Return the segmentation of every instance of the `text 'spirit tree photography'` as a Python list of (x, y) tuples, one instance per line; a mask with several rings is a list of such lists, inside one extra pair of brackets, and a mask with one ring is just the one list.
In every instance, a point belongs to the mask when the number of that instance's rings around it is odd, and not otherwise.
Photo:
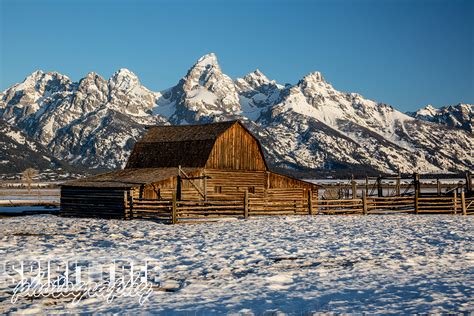
[(0, 314), (308, 315), (321, 314), (474, 314), (474, 1), (468, 0), (256, 0), (204, 1), (133, 0), (0, 0)]

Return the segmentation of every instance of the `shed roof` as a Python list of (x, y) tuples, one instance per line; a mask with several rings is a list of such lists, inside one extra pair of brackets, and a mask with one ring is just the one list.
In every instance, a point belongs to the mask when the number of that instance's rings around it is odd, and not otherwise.
[[(87, 187), (114, 188), (129, 188), (160, 181), (179, 175), (179, 168), (129, 168), (129, 169), (120, 170), (101, 174), (81, 179), (69, 181), (63, 184), (64, 186)], [(198, 170), (194, 168), (181, 168), (184, 172), (189, 173)]]

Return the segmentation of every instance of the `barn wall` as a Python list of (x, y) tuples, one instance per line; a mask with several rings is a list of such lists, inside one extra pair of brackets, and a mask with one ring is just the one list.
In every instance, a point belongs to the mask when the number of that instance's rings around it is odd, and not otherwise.
[(283, 175), (277, 174), (272, 172), (268, 172), (268, 197), (276, 199), (294, 199), (307, 198), (309, 189), (313, 191), (313, 195), (317, 195), (317, 187), (309, 183), (293, 178)]
[(227, 170), (205, 169), (205, 175), (212, 177), (207, 180), (207, 189), (208, 197), (212, 199), (233, 198), (241, 198), (246, 190), (248, 190), (250, 194), (256, 197), (262, 197), (265, 195), (266, 181), (266, 171), (231, 171)]
[(239, 124), (235, 124), (218, 137), (216, 141), (206, 164), (206, 168), (213, 169), (251, 170), (266, 170), (265, 162), (256, 139)]
[(311, 189), (314, 185), (311, 184), (300, 180), (283, 175), (278, 174), (271, 172), (268, 173), (269, 181), (269, 188), (304, 188)]
[[(262, 198), (266, 197), (276, 199), (297, 199), (306, 198), (309, 190), (313, 190), (313, 194), (317, 194), (317, 188), (308, 183), (282, 175), (264, 171), (223, 170), (217, 169), (206, 169), (187, 174), (191, 177), (205, 176), (209, 177), (204, 186), (204, 179), (196, 179), (192, 180), (197, 187), (203, 192), (206, 186), (207, 198), (211, 200), (234, 199), (241, 199), (246, 189), (251, 197)], [(166, 180), (143, 186), (142, 190), (135, 189), (133, 193), (134, 198), (157, 199), (170, 200), (177, 187), (177, 177), (172, 177)], [(183, 178), (182, 183), (182, 200), (202, 200), (203, 198), (189, 180)]]
[[(139, 198), (140, 196), (146, 199), (151, 199), (168, 200), (172, 199), (173, 192), (176, 192), (177, 184), (177, 177), (170, 177), (168, 179), (153, 183), (145, 185), (141, 188), (137, 188), (133, 193), (134, 198)], [(196, 200), (202, 199), (198, 191), (193, 186), (190, 181), (183, 178), (182, 183), (182, 200)], [(199, 170), (195, 172), (187, 173), (188, 177), (197, 177), (201, 175), (203, 171)], [(195, 185), (199, 187), (203, 187), (203, 180), (197, 179), (192, 180)]]
[[(251, 194), (258, 197), (263, 197), (265, 193), (266, 179), (266, 171), (234, 171), (228, 170), (207, 169), (205, 170), (187, 174), (191, 177), (206, 176), (210, 179), (195, 179), (191, 181), (204, 193), (204, 188), (206, 186), (207, 198), (216, 200), (241, 198), (246, 190)], [(177, 177), (173, 177), (162, 181), (143, 186), (142, 193), (142, 198), (170, 200), (174, 191), (176, 193), (177, 181)], [(189, 180), (182, 178), (182, 200), (202, 200), (203, 198)], [(140, 198), (140, 190), (136, 189), (133, 193), (134, 198)]]
[(124, 195), (127, 189), (123, 188), (108, 188), (86, 187), (81, 187), (61, 186), (60, 216), (88, 217), (113, 218), (125, 218), (125, 200)]

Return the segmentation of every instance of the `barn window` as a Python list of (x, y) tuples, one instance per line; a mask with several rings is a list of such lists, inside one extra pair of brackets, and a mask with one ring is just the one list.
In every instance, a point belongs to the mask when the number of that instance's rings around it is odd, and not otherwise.
[(220, 186), (215, 186), (214, 189), (215, 193), (222, 193), (222, 187)]
[(252, 187), (248, 187), (248, 192), (251, 193), (255, 193), (255, 186), (250, 186)]

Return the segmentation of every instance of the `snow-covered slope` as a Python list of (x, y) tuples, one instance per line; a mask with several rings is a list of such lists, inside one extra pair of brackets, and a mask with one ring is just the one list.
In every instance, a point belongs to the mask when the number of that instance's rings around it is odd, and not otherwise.
[(15, 128), (4, 121), (0, 119), (0, 173), (16, 173), (21, 172), (28, 168), (43, 169), (62, 167), (66, 165), (61, 163), (56, 158), (52, 157), (48, 151), (38, 142), (32, 139), (19, 129)]
[(57, 73), (45, 73), (38, 71), (27, 77), (23, 83), (17, 84), (0, 94), (0, 116), (49, 148), (54, 156), (80, 166), (111, 169), (123, 166), (134, 143), (144, 131), (144, 125), (161, 124), (188, 124), (236, 119), (241, 119), (262, 141), (269, 163), (275, 167), (298, 169), (352, 169), (382, 172), (439, 172), (473, 170), (474, 166), (472, 151), (474, 140), (473, 134), (461, 130), (417, 119), (403, 113), (386, 104), (369, 100), (356, 93), (347, 93), (336, 90), (318, 71), (308, 74), (296, 84), (281, 85), (267, 78), (259, 69), (234, 81), (223, 73), (214, 54), (208, 54), (198, 60), (176, 86), (159, 92), (153, 92), (142, 86), (136, 75), (125, 69), (118, 70), (108, 81), (92, 72), (78, 82), (73, 82), (67, 77)]
[(406, 113), (418, 119), (441, 124), (452, 127), (463, 129), (471, 133), (474, 133), (474, 105), (470, 104), (461, 104), (447, 106), (439, 108), (439, 109), (429, 105), (415, 112)]

